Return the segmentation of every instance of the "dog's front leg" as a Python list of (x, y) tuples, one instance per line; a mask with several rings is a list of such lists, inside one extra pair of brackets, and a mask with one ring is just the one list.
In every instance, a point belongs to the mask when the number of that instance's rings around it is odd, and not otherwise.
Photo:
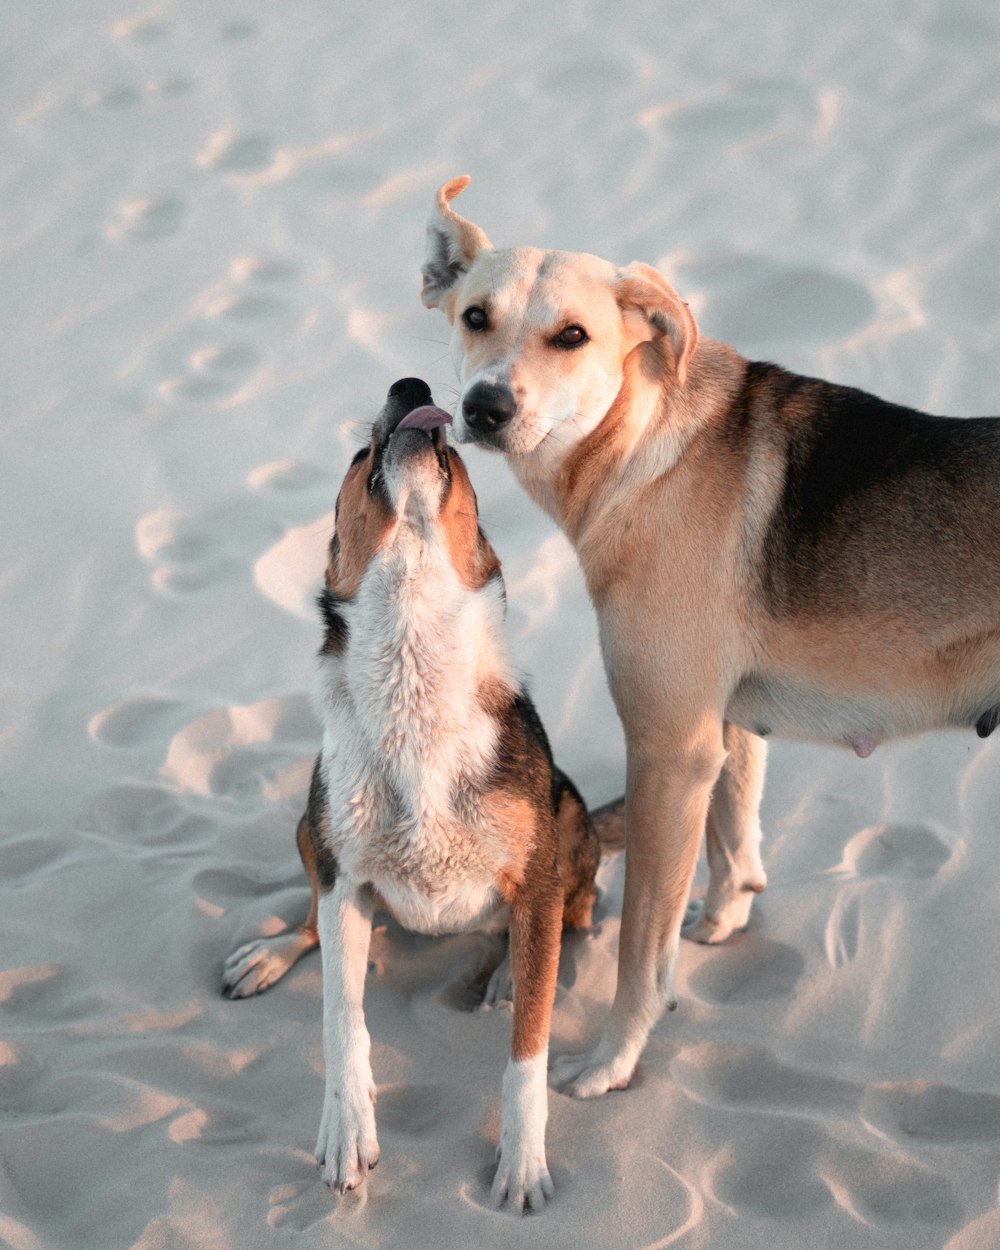
[(323, 967), (323, 1027), (326, 1077), (323, 1113), (316, 1151), (326, 1182), (341, 1192), (358, 1187), (379, 1160), (374, 1111), (375, 1089), (370, 1063), (370, 1040), (363, 1015), (363, 993), (371, 931), (372, 905), (366, 892), (341, 876), (330, 891), (319, 898), (318, 921)]
[(628, 759), (625, 821), (626, 865), (616, 994), (607, 1023), (595, 1048), (589, 1054), (562, 1056), (552, 1068), (552, 1085), (577, 1097), (591, 1097), (626, 1087), (650, 1032), (664, 1008), (674, 1008), (673, 981), (681, 927), (704, 828), (711, 791), (725, 758), (721, 723), (703, 723), (696, 734), (657, 730), (648, 725), (635, 737), (625, 728)]
[(508, 1204), (517, 1211), (539, 1210), (554, 1192), (545, 1157), (545, 1130), (547, 1119), (547, 1067), (549, 1031), (557, 977), (562, 918), (562, 892), (555, 863), (530, 871), (529, 885), (522, 886), (511, 905), (510, 946), (514, 988), (514, 1004), (511, 1055), (503, 1077), (501, 1130), (497, 1169), (491, 1193), (494, 1206)]

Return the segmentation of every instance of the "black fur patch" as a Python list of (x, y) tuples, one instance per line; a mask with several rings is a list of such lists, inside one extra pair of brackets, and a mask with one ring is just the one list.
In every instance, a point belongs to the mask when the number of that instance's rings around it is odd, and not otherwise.
[(497, 756), (491, 774), (484, 785), (484, 791), (499, 790), (527, 798), (539, 812), (548, 808), (555, 812), (556, 788), (551, 749), (539, 716), (526, 692), (522, 691), (511, 696), (510, 702), (495, 711), (499, 727)]
[(466, 265), (463, 259), (453, 257), (450, 238), (445, 232), (435, 227), (429, 227), (428, 232), (428, 245), (429, 255), (422, 269), (425, 292), (439, 294), (444, 293), (452, 287), (466, 270)]
[(557, 809), (562, 787), (557, 782), (557, 775), (568, 781), (556, 768), (552, 749), (542, 722), (535, 706), (526, 689), (522, 688), (513, 700), (513, 707), (529, 740), (535, 743), (544, 756), (551, 774), (553, 811)]
[(317, 598), (316, 602), (320, 609), (325, 627), (325, 635), (323, 644), (320, 650), (320, 655), (340, 655), (348, 641), (349, 627), (341, 609), (346, 600), (336, 595), (328, 588), (324, 588)]
[[(988, 473), (1000, 450), (1000, 423), (990, 418), (955, 418), (932, 416), (885, 401), (863, 391), (793, 374), (771, 364), (756, 362), (747, 367), (744, 391), (736, 405), (757, 438), (783, 442), (786, 465), (784, 488), (768, 530), (762, 563), (762, 589), (772, 611), (812, 613), (835, 601), (840, 612), (858, 606), (848, 601), (853, 593), (877, 597), (881, 588), (863, 573), (870, 567), (896, 571), (897, 537), (904, 527), (912, 547), (921, 547), (946, 562), (950, 551), (965, 552), (978, 543), (972, 500), (988, 509), (999, 489)], [(897, 579), (906, 586), (905, 568)]]
[(323, 892), (329, 892), (334, 886), (338, 873), (338, 864), (330, 842), (329, 829), (329, 811), (327, 790), (322, 773), (322, 753), (316, 759), (312, 776), (307, 805), (307, 816), (310, 838), (315, 858), (317, 876)]
[(1000, 706), (996, 706), (984, 712), (977, 721), (975, 726), (977, 733), (980, 738), (987, 738), (996, 728), (1000, 721)]

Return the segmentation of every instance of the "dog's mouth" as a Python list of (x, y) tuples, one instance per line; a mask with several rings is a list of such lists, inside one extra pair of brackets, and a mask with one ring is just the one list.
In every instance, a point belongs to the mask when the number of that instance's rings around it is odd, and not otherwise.
[(452, 474), (446, 428), (452, 422), (450, 415), (434, 403), (429, 388), (419, 379), (402, 379), (391, 387), (386, 403), (375, 424), (369, 490), (373, 494), (384, 494), (387, 501), (397, 512), (428, 518), (435, 516), (450, 488)]
[(429, 436), (431, 445), (440, 461), (447, 458), (447, 442), (444, 428), (452, 422), (452, 418), (447, 412), (433, 404), (426, 404), (411, 410), (397, 424), (391, 436), (393, 440), (406, 431), (417, 431)]
[(394, 423), (382, 443), (382, 455), (391, 459), (404, 468), (412, 460), (418, 460), (430, 450), (434, 454), (440, 474), (446, 478), (450, 477), (446, 428), (453, 421), (449, 414), (431, 402), (413, 408)]

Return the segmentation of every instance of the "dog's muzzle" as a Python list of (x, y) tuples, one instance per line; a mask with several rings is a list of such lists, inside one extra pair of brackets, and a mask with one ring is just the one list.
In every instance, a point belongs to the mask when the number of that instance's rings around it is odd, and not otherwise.
[(462, 402), (462, 416), (472, 441), (495, 447), (502, 447), (504, 433), (516, 414), (517, 405), (513, 394), (509, 388), (492, 383), (478, 382), (469, 389)]

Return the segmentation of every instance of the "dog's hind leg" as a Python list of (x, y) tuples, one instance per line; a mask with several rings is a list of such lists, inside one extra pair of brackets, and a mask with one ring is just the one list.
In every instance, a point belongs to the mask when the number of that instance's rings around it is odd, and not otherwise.
[(760, 857), (761, 834), (759, 816), (766, 761), (766, 742), (733, 724), (726, 724), (724, 739), (727, 758), (713, 793), (706, 823), (706, 839), (710, 881), (704, 903), (689, 904), (685, 919), (684, 936), (695, 941), (714, 944), (722, 942), (747, 925), (754, 895), (763, 891), (766, 885), (766, 877)]

